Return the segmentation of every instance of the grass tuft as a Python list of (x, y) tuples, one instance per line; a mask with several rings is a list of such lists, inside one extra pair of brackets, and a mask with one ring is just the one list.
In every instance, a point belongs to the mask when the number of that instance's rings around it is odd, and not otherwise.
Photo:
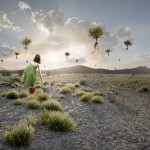
[(22, 121), (21, 123), (21, 120), (18, 124), (14, 124), (10, 129), (10, 130), (5, 132), (4, 135), (5, 140), (10, 144), (16, 146), (20, 146), (25, 145), (30, 143), (28, 142), (32, 141), (30, 140), (33, 139), (35, 130), (34, 129), (31, 125), (26, 123), (27, 122)]
[(60, 111), (62, 108), (61, 104), (58, 102), (54, 100), (48, 100), (46, 101), (41, 104), (41, 108), (44, 109), (51, 110), (55, 111), (53, 110), (57, 111)]
[(7, 96), (6, 94), (7, 99), (16, 99), (20, 96), (19, 95), (18, 91), (15, 90), (11, 90), (7, 92)]
[(138, 90), (138, 92), (148, 92), (149, 88), (148, 90), (148, 87), (142, 86), (144, 87), (140, 87)]

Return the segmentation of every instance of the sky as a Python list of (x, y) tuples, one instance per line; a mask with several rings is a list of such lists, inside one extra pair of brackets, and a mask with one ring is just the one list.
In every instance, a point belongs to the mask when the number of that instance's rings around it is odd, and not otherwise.
[[(127, 68), (131, 68), (139, 66), (145, 66), (150, 67), (150, 49), (149, 45), (150, 33), (150, 8), (149, 10), (150, 0), (91, 0), (26, 0), (22, 1), (18, 0), (2, 0), (0, 7), (0, 59), (4, 61), (0, 63), (0, 69), (24, 69), (27, 65), (26, 61), (31, 62), (36, 54), (41, 54), (41, 65), (42, 69), (47, 69), (62, 68), (77, 65), (83, 65), (95, 68), (120, 69)], [(95, 40), (88, 36), (88, 28), (99, 25), (104, 29), (104, 35), (98, 39), (99, 49), (93, 53)], [(28, 50), (25, 50), (23, 45), (19, 42), (25, 37), (32, 38), (32, 43), (28, 46)], [(134, 44), (127, 50), (123, 43), (126, 40), (131, 40)], [(111, 52), (109, 57), (105, 51), (105, 50), (110, 48)], [(18, 60), (15, 57), (15, 52), (19, 52)], [(69, 52), (70, 56), (66, 59), (65, 52)], [(78, 63), (76, 63), (75, 59), (79, 59)]]

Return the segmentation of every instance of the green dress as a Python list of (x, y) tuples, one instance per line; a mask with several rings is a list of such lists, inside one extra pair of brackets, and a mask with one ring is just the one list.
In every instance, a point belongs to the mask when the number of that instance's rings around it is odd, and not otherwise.
[(34, 86), (36, 81), (36, 72), (37, 66), (35, 66), (30, 63), (26, 68), (24, 72), (24, 80), (23, 78), (24, 84), (25, 84), (29, 86)]

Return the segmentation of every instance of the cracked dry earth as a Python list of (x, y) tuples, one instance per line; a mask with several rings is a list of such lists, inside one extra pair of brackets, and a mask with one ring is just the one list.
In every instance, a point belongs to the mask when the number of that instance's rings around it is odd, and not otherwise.
[[(150, 92), (142, 93), (138, 93), (135, 88), (129, 89), (118, 86), (119, 94), (117, 97), (117, 102), (113, 103), (109, 103), (108, 99), (104, 95), (102, 104), (95, 104), (82, 102), (76, 97), (72, 96), (72, 93), (64, 95), (63, 99), (60, 98), (60, 95), (57, 91), (58, 85), (57, 83), (63, 82), (65, 84), (78, 81), (78, 77), (70, 76), (70, 79), (66, 76), (62, 76), (61, 77), (54, 76), (53, 79), (55, 83), (51, 88), (51, 92), (52, 98), (56, 99), (62, 104), (63, 108), (63, 112), (69, 112), (72, 117), (77, 123), (77, 127), (74, 131), (70, 132), (56, 132), (48, 130), (45, 126), (40, 125), (36, 126), (35, 134), (36, 134), (35, 138), (31, 141), (30, 145), (18, 148), (10, 146), (4, 141), (3, 137), (3, 133), (7, 130), (7, 126), (11, 125), (30, 112), (33, 112), (38, 115), (40, 112), (40, 110), (28, 110), (25, 105), (19, 106), (14, 106), (13, 104), (14, 100), (9, 100), (3, 97), (0, 98), (0, 150), (14, 150), (18, 149), (23, 150), (150, 150), (150, 110), (149, 106), (150, 102)], [(95, 77), (90, 77), (85, 87), (90, 87), (94, 91), (100, 90), (98, 91), (106, 92), (106, 87), (100, 83), (96, 85), (92, 84)], [(1, 92), (9, 89), (9, 87), (0, 87)]]

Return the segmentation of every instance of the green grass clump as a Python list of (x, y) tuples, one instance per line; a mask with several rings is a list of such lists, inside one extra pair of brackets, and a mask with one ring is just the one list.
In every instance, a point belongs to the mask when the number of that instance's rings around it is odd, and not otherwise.
[(27, 101), (26, 104), (27, 108), (30, 109), (38, 109), (40, 107), (40, 103), (38, 101), (34, 100), (29, 100), (31, 101)]
[(86, 93), (80, 97), (80, 100), (84, 102), (89, 102), (91, 99), (92, 98), (92, 94), (90, 93)]
[(16, 76), (15, 76), (10, 79), (14, 82), (19, 82), (20, 83), (21, 82), (21, 78), (20, 78)]
[(23, 103), (22, 99), (17, 99), (14, 103), (14, 105), (18, 106), (23, 104)]
[(13, 82), (11, 85), (11, 87), (16, 88), (17, 86), (18, 88), (20, 84), (17, 82)]
[(80, 80), (79, 84), (82, 85), (86, 85), (86, 80)]
[(33, 95), (29, 95), (26, 99), (28, 101), (36, 100), (37, 98), (35, 94), (31, 94)]
[(28, 97), (28, 93), (25, 91), (21, 91), (20, 93), (19, 91), (19, 96), (20, 98), (24, 98)]
[(82, 87), (78, 90), (81, 90), (86, 92), (90, 92), (93, 91), (89, 88)]
[(2, 93), (1, 92), (1, 97), (6, 97), (8, 92), (7, 91)]
[(19, 95), (18, 91), (15, 90), (11, 90), (7, 92), (7, 96), (6, 94), (7, 99), (16, 99), (20, 96)]
[(81, 86), (80, 85), (78, 82), (74, 84), (74, 88), (75, 86), (76, 88)]
[(4, 137), (7, 142), (12, 145), (16, 146), (20, 146), (24, 145), (29, 144), (29, 142), (33, 139), (35, 130), (34, 129), (31, 125), (24, 122), (19, 122), (18, 124), (14, 124), (10, 129), (11, 130), (9, 130), (4, 133)]
[(142, 88), (141, 86), (138, 90), (138, 92), (148, 92), (149, 88), (148, 90), (148, 87), (144, 86)]
[(76, 97), (80, 97), (86, 93), (86, 92), (80, 89), (76, 90), (74, 94)]
[(60, 111), (62, 108), (61, 104), (58, 102), (54, 100), (48, 100), (46, 101), (41, 104), (41, 108), (44, 109), (56, 111)]
[(39, 94), (43, 93), (43, 89), (37, 89), (35, 93), (35, 94)]
[(96, 103), (102, 103), (102, 99), (101, 96), (94, 96), (91, 98), (91, 102)]
[(25, 116), (21, 121), (20, 119), (20, 123), (22, 121), (26, 122), (26, 123), (31, 125), (34, 126), (38, 123), (38, 117), (33, 113), (29, 113), (29, 114)]
[(96, 96), (104, 96), (104, 93), (96, 91), (97, 92), (93, 92), (93, 95)]
[(46, 111), (42, 113), (41, 116), (42, 123), (46, 125), (49, 129), (56, 131), (71, 131), (75, 129), (76, 125), (76, 124), (72, 118), (68, 115), (66, 114), (62, 114), (59, 112), (54, 111), (48, 112), (46, 112)]
[(69, 87), (63, 86), (65, 87), (63, 87), (59, 89), (59, 93), (64, 94), (71, 93), (71, 88)]
[(45, 101), (45, 100), (49, 100), (50, 99), (50, 95), (47, 93), (41, 93), (37, 94), (37, 96), (38, 100)]

